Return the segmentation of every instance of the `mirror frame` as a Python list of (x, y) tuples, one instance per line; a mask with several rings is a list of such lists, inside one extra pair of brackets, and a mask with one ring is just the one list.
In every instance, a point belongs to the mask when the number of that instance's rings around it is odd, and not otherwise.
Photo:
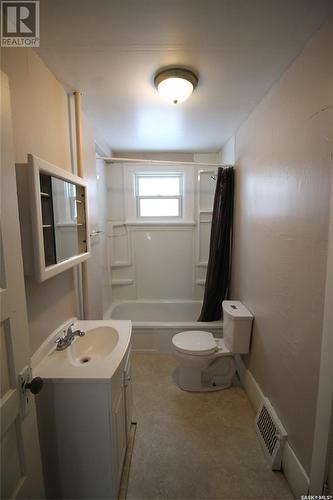
[[(29, 187), (31, 207), (32, 231), (34, 251), (34, 265), (35, 275), (38, 282), (44, 281), (58, 274), (63, 272), (84, 261), (90, 257), (90, 245), (89, 230), (87, 184), (85, 180), (36, 156), (29, 154), (28, 157), (29, 183)], [(85, 191), (85, 213), (86, 239), (87, 251), (81, 254), (76, 255), (58, 263), (47, 266), (45, 265), (44, 246), (43, 227), (40, 182), (40, 173), (44, 173), (60, 179), (83, 187)]]

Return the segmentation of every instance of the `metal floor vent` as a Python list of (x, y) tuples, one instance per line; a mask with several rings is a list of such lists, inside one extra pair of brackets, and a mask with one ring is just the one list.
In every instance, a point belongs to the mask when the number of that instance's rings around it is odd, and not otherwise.
[(268, 398), (264, 398), (263, 402), (260, 407), (255, 420), (255, 427), (265, 454), (267, 459), (271, 465), (272, 470), (280, 470), (281, 468), (282, 455), (285, 442), (287, 438), (287, 434), (282, 424), (278, 418)]

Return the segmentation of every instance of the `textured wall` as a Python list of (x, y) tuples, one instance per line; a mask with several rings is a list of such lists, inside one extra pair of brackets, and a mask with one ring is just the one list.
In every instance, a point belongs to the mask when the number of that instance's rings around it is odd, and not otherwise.
[(333, 23), (332, 17), (311, 40), (300, 55), (241, 127), (236, 135), (236, 177), (235, 232), (233, 272), (233, 296), (242, 300), (255, 315), (252, 348), (246, 363), (266, 395), (270, 397), (288, 432), (290, 441), (308, 473), (310, 469), (317, 392), (325, 283), (331, 167), (329, 158), (332, 151)]
[[(13, 119), (14, 141), (16, 162), (21, 163), (26, 162), (28, 152), (32, 153), (67, 170), (71, 170), (69, 139), (69, 130), (67, 106), (67, 96), (63, 88), (37, 55), (31, 49), (15, 48), (1, 50), (3, 71), (8, 75), (11, 95)], [(76, 316), (75, 297), (73, 279), (73, 272), (69, 270), (41, 284), (36, 283), (33, 278), (25, 278), (31, 349), (33, 353), (48, 335), (60, 324), (70, 317)]]

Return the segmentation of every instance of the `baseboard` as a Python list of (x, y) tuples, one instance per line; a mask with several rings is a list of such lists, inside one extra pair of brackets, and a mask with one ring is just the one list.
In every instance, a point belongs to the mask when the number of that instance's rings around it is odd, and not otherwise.
[[(282, 460), (282, 464), (283, 472), (295, 498), (301, 498), (302, 495), (307, 495), (309, 487), (309, 478), (302, 465), (288, 441), (285, 445)], [(237, 369), (241, 383), (256, 413), (264, 397), (262, 390), (250, 371), (246, 367), (240, 356), (236, 356), (236, 361)]]
[(284, 474), (292, 491), (296, 498), (301, 498), (302, 495), (307, 495), (309, 488), (309, 478), (302, 465), (298, 459), (294, 451), (288, 442), (287, 442), (285, 446), (282, 461), (282, 465)]

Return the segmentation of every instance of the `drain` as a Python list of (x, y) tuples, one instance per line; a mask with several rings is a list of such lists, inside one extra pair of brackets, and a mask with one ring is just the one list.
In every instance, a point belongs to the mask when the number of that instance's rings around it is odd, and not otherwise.
[(90, 361), (91, 361), (91, 357), (87, 356), (86, 356), (82, 358), (81, 359), (80, 361), (82, 364), (87, 363)]

